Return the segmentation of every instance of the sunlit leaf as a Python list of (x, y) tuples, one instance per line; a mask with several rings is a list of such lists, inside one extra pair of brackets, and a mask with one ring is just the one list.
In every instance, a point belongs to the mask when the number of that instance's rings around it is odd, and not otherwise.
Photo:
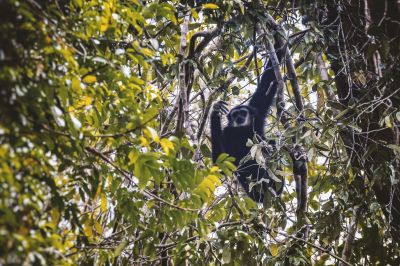
[(272, 256), (275, 257), (278, 255), (279, 250), (279, 246), (276, 244), (271, 243), (271, 244), (268, 245), (268, 248)]
[(88, 75), (84, 77), (82, 81), (85, 83), (92, 84), (90, 83), (95, 83), (97, 80), (96, 76), (90, 75)]
[(202, 7), (204, 9), (219, 9), (219, 6), (215, 4), (211, 3), (206, 3), (208, 4), (203, 4)]

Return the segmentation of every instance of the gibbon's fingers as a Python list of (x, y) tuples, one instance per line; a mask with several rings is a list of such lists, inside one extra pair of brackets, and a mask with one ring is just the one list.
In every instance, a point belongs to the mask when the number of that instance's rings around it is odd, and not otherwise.
[(220, 100), (215, 103), (222, 106), (223, 105), (227, 106), (227, 102), (223, 101), (224, 100)]
[(213, 110), (221, 112), (227, 110), (226, 103), (222, 101), (217, 101), (219, 102), (214, 103), (213, 108)]
[(221, 106), (221, 111), (223, 114), (227, 114), (229, 111), (227, 107), (225, 106)]
[(227, 102), (220, 100), (222, 101), (218, 101), (217, 103), (220, 108), (221, 112), (224, 114), (228, 113), (229, 111), (227, 106), (228, 106)]

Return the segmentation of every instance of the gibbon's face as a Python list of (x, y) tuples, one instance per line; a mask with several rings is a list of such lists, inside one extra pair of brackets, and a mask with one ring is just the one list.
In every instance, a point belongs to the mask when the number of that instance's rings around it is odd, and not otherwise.
[(252, 124), (253, 120), (253, 112), (246, 106), (240, 106), (233, 109), (232, 109), (228, 115), (228, 119), (230, 126), (236, 127), (240, 127), (249, 126)]

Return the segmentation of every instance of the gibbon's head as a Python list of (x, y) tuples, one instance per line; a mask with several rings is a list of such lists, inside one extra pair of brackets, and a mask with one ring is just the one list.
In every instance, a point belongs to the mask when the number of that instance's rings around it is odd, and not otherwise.
[(228, 120), (228, 125), (232, 127), (242, 127), (251, 126), (253, 123), (254, 118), (255, 114), (255, 109), (249, 106), (243, 105), (242, 106), (238, 106), (232, 109), (227, 116)]

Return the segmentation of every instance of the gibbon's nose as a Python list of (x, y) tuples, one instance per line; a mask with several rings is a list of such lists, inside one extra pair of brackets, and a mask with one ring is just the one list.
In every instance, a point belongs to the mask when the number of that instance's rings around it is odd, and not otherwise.
[(244, 117), (237, 117), (236, 120), (237, 123), (240, 124), (244, 123), (245, 119)]

